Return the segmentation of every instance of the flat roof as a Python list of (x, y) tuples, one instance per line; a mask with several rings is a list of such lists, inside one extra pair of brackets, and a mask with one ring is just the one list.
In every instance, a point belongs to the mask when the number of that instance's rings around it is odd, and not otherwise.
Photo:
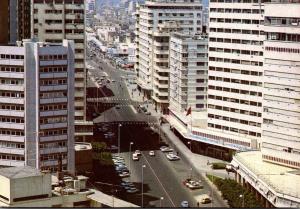
[(300, 176), (298, 173), (299, 169), (290, 168), (285, 166), (279, 165), (269, 162), (263, 161), (262, 157), (262, 153), (259, 151), (249, 151), (237, 153), (234, 157), (234, 159), (243, 165), (255, 175), (257, 179), (259, 179), (265, 183), (276, 192), (295, 197), (300, 199)]
[(106, 205), (110, 207), (141, 207), (139, 206), (134, 204), (111, 196), (99, 191), (92, 189), (90, 190), (95, 193), (90, 195), (89, 195), (86, 197), (102, 204)]
[(29, 166), (22, 166), (20, 167), (15, 167), (1, 168), (0, 171), (0, 175), (8, 178), (11, 179), (23, 178), (35, 176), (41, 176), (42, 174), (39, 170)]

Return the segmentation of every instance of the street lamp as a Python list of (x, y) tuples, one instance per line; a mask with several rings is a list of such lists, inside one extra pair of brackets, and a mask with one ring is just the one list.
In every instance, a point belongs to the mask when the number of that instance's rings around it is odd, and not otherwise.
[(131, 142), (130, 141), (129, 152), (129, 172), (131, 175), (131, 158), (130, 160), (131, 154), (131, 146), (135, 143)]
[(242, 206), (244, 209), (245, 205), (245, 199), (244, 194), (240, 194), (239, 197), (242, 198), (243, 198), (242, 201)]
[(143, 187), (144, 183), (144, 171), (143, 171), (145, 167), (146, 169), (146, 165), (142, 165), (142, 189), (141, 200), (142, 204), (141, 202), (141, 206), (143, 209), (143, 203), (144, 199), (143, 201), (143, 196), (144, 190), (143, 192), (144, 189), (144, 185)]
[(118, 157), (120, 154), (120, 128), (122, 125), (123, 124), (119, 124), (118, 127)]
[[(190, 149), (192, 149), (191, 145), (191, 141), (188, 141), (189, 147), (191, 152), (193, 151)], [(191, 165), (191, 169), (190, 167), (191, 173), (190, 174), (190, 178), (192, 178), (192, 169), (193, 171), (192, 167), (192, 163)]]
[(162, 202), (164, 199), (164, 197), (160, 197), (160, 207), (162, 207)]

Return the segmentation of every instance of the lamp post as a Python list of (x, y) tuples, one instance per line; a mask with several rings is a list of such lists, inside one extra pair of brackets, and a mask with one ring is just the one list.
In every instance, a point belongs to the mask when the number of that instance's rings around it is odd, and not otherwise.
[(143, 171), (146, 166), (147, 165), (142, 165), (142, 187), (141, 202), (141, 206), (143, 209), (143, 203), (144, 199), (143, 198), (144, 188), (143, 183), (144, 185), (144, 171)]
[[(191, 141), (188, 141), (189, 147), (191, 152), (192, 152)], [(192, 167), (192, 163), (191, 165), (191, 169), (190, 167), (191, 173), (190, 174), (190, 178), (192, 178), (192, 169), (193, 171)]]
[(118, 156), (120, 156), (120, 128), (122, 125), (123, 124), (119, 124), (118, 127)]
[(129, 152), (129, 174), (131, 174), (131, 158), (130, 160), (131, 154), (131, 146), (135, 143), (131, 142), (130, 141)]
[(162, 202), (164, 199), (164, 197), (160, 197), (160, 207), (162, 207)]
[(240, 194), (240, 196), (238, 197), (242, 198), (242, 206), (244, 209), (245, 205), (245, 199), (244, 194)]

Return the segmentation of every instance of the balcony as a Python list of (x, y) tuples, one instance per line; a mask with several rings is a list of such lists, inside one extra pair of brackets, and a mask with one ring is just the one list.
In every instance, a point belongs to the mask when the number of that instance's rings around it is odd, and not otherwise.
[(41, 117), (52, 116), (67, 115), (68, 113), (68, 111), (66, 110), (57, 110), (55, 111), (41, 111), (40, 114)]
[(60, 141), (69, 139), (68, 138), (68, 135), (59, 135), (55, 136), (40, 136), (40, 142), (56, 141)]
[(63, 90), (67, 90), (67, 85), (52, 85), (50, 86), (40, 86), (40, 91), (56, 91)]
[(53, 129), (60, 128), (64, 128), (68, 127), (68, 125), (65, 121), (65, 123), (60, 123), (46, 124), (42, 124), (40, 125), (40, 129)]

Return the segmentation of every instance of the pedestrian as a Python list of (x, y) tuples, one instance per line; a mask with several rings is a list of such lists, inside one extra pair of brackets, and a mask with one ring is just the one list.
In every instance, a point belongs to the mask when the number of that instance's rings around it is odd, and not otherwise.
[(198, 201), (197, 203), (197, 207), (200, 207), (200, 203)]
[(211, 164), (210, 163), (208, 159), (207, 161), (207, 165)]

